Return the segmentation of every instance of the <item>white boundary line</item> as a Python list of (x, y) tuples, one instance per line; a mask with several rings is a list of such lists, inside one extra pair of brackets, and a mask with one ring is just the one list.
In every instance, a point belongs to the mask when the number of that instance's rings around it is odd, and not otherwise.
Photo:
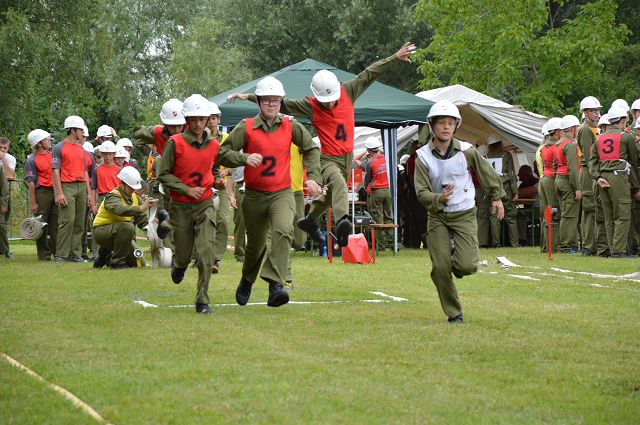
[[(390, 300), (373, 299), (357, 300), (347, 300), (325, 301), (291, 301), (287, 304), (301, 305), (322, 304), (343, 304), (359, 302), (364, 303), (385, 303), (393, 301), (396, 302), (408, 301), (408, 299), (406, 298), (389, 295), (382, 292), (378, 292), (368, 291), (372, 294), (390, 298)], [(133, 302), (140, 305), (144, 308), (160, 308), (160, 306), (155, 304), (150, 303), (136, 297)], [(191, 304), (189, 305), (177, 305), (165, 306), (162, 308), (175, 309), (191, 308), (195, 307)], [(227, 303), (223, 304), (213, 304), (214, 307), (239, 307), (239, 305), (235, 303)], [(256, 302), (252, 303), (247, 303), (246, 306), (257, 305), (266, 305), (266, 302)]]
[(32, 377), (43, 383), (68, 400), (81, 410), (90, 416), (101, 424), (112, 425), (108, 422), (89, 405), (67, 390), (55, 384), (49, 382), (27, 367), (11, 357), (4, 353), (0, 353), (1, 356), (11, 365), (23, 371)]

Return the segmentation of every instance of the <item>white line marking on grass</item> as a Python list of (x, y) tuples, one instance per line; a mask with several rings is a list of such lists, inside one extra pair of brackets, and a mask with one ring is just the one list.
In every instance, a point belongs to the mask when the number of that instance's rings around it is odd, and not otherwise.
[(371, 294), (377, 295), (388, 298), (392, 299), (394, 301), (407, 301), (408, 299), (406, 298), (398, 297), (390, 295), (387, 294), (382, 292), (378, 292), (370, 291)]
[(509, 274), (508, 276), (509, 276), (525, 280), (529, 280), (538, 281), (541, 279), (534, 278), (530, 276), (520, 275)]
[(631, 279), (631, 277), (636, 277), (636, 273), (634, 273), (623, 275), (613, 275), (585, 272), (568, 270), (552, 267), (551, 270), (563, 273), (573, 273), (585, 275), (593, 277), (609, 279), (616, 279), (629, 280), (635, 282), (640, 282), (640, 280), (635, 279)]
[(89, 405), (67, 390), (55, 384), (49, 382), (33, 371), (16, 360), (4, 353), (0, 353), (7, 362), (13, 366), (23, 371), (32, 377), (43, 383), (50, 388), (61, 395), (72, 403), (81, 410), (100, 423), (112, 425), (103, 418)]

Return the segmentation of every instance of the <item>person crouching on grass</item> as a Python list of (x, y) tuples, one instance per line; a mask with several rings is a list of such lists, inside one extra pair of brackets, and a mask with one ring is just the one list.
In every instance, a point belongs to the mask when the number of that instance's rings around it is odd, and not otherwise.
[(135, 236), (134, 222), (141, 230), (148, 224), (147, 212), (157, 201), (152, 198), (148, 198), (141, 204), (135, 191), (141, 189), (142, 185), (140, 173), (134, 167), (125, 167), (116, 175), (120, 181), (119, 186), (106, 194), (103, 201), (100, 205), (93, 223), (93, 235), (99, 247), (98, 256), (94, 262), (94, 268), (102, 268), (107, 262), (107, 258), (111, 253), (111, 259), (108, 266), (113, 269), (129, 268), (135, 266), (134, 249), (132, 243)]
[(452, 277), (452, 273), (458, 278), (476, 273), (479, 261), (479, 247), (478, 243), (474, 184), (469, 170), (474, 170), (484, 191), (491, 200), (491, 212), (501, 221), (504, 217), (504, 208), (501, 200), (504, 195), (501, 181), (490, 165), (471, 144), (454, 139), (455, 130), (461, 125), (461, 117), (457, 107), (449, 101), (439, 101), (432, 106), (427, 116), (428, 121), (433, 133), (433, 139), (417, 151), (417, 159), (415, 163), (415, 186), (418, 200), (428, 211), (427, 243), (432, 264), (431, 278), (437, 288), (441, 304), (449, 323), (457, 324), (463, 322), (462, 307)]
[(171, 203), (170, 208), (170, 223), (173, 230), (175, 250), (171, 272), (172, 281), (177, 285), (182, 281), (194, 250), (197, 259), (198, 275), (197, 292), (195, 303), (196, 312), (206, 314), (214, 312), (209, 303), (208, 288), (212, 270), (216, 215), (212, 200), (214, 179), (213, 170), (214, 166), (221, 165), (232, 167), (246, 165), (253, 167), (260, 166), (263, 157), (259, 154), (245, 154), (228, 150), (210, 135), (206, 125), (212, 113), (209, 101), (199, 94), (195, 94), (184, 100), (182, 112), (188, 126), (184, 132), (171, 136), (164, 148), (162, 160), (158, 172), (158, 180), (170, 190)]

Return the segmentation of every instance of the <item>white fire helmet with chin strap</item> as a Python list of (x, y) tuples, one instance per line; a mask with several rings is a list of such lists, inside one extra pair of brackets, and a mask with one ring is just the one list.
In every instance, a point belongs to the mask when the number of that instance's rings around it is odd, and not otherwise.
[(220, 116), (221, 114), (221, 112), (218, 106), (215, 102), (210, 101), (210, 115), (216, 115)]
[(631, 110), (640, 110), (640, 99), (635, 99), (637, 100), (634, 100), (631, 106)]
[(364, 145), (367, 150), (375, 151), (379, 150), (382, 146), (382, 142), (376, 137), (368, 137), (365, 141)]
[(610, 123), (616, 123), (622, 118), (626, 118), (628, 117), (627, 112), (624, 107), (620, 105), (618, 106), (613, 106), (612, 104), (612, 106), (607, 113), (607, 116)]
[(102, 153), (114, 153), (114, 155), (117, 151), (116, 145), (111, 141), (105, 141), (99, 146), (101, 154)]
[(256, 84), (255, 95), (258, 96), (275, 96), (284, 97), (285, 95), (284, 87), (280, 81), (274, 77), (268, 76), (261, 80)]
[(74, 128), (81, 129), (85, 126), (84, 120), (81, 117), (72, 115), (67, 117), (64, 122), (64, 129), (70, 129)]
[(176, 98), (172, 98), (163, 104), (162, 109), (161, 107), (160, 117), (163, 124), (172, 126), (177, 125), (184, 125), (186, 122), (182, 111), (183, 107), (183, 102)]
[(310, 87), (316, 99), (320, 102), (324, 103), (336, 101), (340, 98), (341, 92), (341, 87), (336, 75), (332, 72), (327, 70), (319, 70), (313, 77)]
[(542, 126), (541, 130), (541, 134), (544, 136), (546, 136), (548, 135), (547, 122), (545, 122)]
[(432, 119), (438, 117), (446, 116), (455, 118), (456, 122), (456, 128), (460, 127), (462, 119), (458, 109), (456, 105), (451, 102), (447, 100), (440, 100), (433, 104), (427, 115), (427, 120), (432, 127)]
[(106, 137), (113, 138), (113, 135), (111, 127), (107, 125), (101, 125), (98, 129), (96, 135), (96, 137)]
[(140, 173), (133, 167), (128, 166), (121, 169), (117, 176), (120, 180), (132, 188), (132, 189), (137, 190), (142, 188), (142, 183)]
[(203, 96), (199, 94), (193, 94), (184, 100), (182, 111), (184, 118), (193, 117), (205, 117), (207, 118), (211, 115), (210, 110), (210, 102)]
[(547, 131), (549, 135), (553, 133), (557, 130), (562, 130), (562, 119), (558, 117), (554, 117), (550, 119), (549, 119), (547, 123)]
[(566, 130), (571, 128), (575, 126), (580, 126), (580, 122), (578, 118), (576, 116), (572, 115), (565, 115), (561, 120), (561, 125), (563, 130)]
[(625, 99), (617, 99), (615, 100), (614, 100), (611, 106), (611, 108), (617, 108), (624, 109), (625, 113), (626, 113), (631, 109)]
[(586, 109), (598, 109), (602, 108), (602, 107), (599, 101), (596, 97), (592, 96), (586, 96), (580, 103), (580, 110), (581, 112), (585, 110)]
[(608, 119), (608, 114), (603, 114), (600, 118), (598, 122), (598, 126), (605, 125), (610, 125), (610, 123)]
[(133, 148), (133, 145), (129, 138), (123, 138), (119, 140), (118, 140), (115, 146), (117, 147), (115, 148), (122, 147), (128, 147)]
[(35, 148), (37, 144), (41, 142), (43, 140), (51, 137), (51, 135), (47, 132), (41, 129), (35, 129), (30, 132), (27, 137), (28, 141), (28, 142), (32, 148)]
[(122, 147), (116, 147), (116, 151), (114, 157), (115, 158), (125, 158), (125, 162), (128, 162), (130, 157), (129, 153)]
[(83, 132), (83, 135), (85, 138), (89, 137), (89, 131), (87, 126), (85, 124), (82, 128)]
[(93, 154), (94, 152), (94, 148), (91, 142), (86, 141), (83, 145), (83, 149), (87, 152)]

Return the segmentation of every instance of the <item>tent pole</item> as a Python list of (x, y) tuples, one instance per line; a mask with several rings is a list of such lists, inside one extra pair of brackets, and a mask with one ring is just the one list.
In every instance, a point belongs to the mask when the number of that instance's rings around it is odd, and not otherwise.
[(394, 228), (393, 232), (394, 236), (393, 243), (393, 251), (396, 256), (398, 249), (397, 251), (398, 230), (397, 226), (398, 222), (397, 211), (397, 168), (395, 164), (397, 163), (397, 128), (386, 128), (381, 130), (381, 135), (385, 151), (385, 158), (387, 165), (387, 172), (392, 202), (392, 213)]

